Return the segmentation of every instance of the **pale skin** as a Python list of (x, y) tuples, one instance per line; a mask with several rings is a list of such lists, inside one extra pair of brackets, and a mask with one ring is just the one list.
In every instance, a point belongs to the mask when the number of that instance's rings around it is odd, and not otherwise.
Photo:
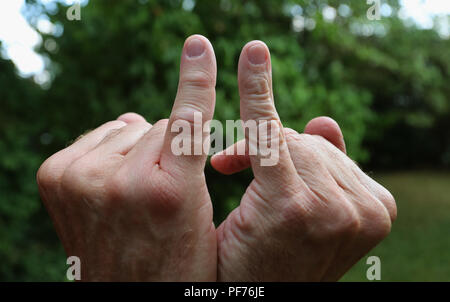
[(365, 174), (345, 153), (344, 139), (337, 123), (326, 117), (319, 117), (308, 123), (303, 134), (283, 127), (275, 108), (272, 89), (270, 54), (266, 45), (259, 41), (251, 41), (243, 48), (239, 62), (238, 75), (242, 120), (275, 120), (280, 134), (280, 159), (275, 166), (260, 166), (260, 156), (215, 154), (211, 159), (212, 166), (221, 173), (230, 174), (252, 167), (254, 178), (239, 205), (216, 230), (212, 220), (212, 206), (203, 171), (207, 158), (206, 154), (193, 156), (172, 154), (170, 144), (176, 134), (166, 130), (177, 120), (192, 122), (194, 112), (201, 112), (205, 122), (213, 117), (215, 102), (216, 63), (213, 48), (206, 38), (195, 34), (186, 40), (181, 57), (179, 85), (172, 112), (168, 120), (161, 120), (152, 125), (138, 114), (128, 113), (95, 129), (46, 160), (38, 171), (37, 180), (42, 198), (68, 255), (80, 256), (82, 280), (87, 281), (326, 281), (338, 280), (347, 270), (387, 235), (396, 216), (395, 200), (388, 191)]

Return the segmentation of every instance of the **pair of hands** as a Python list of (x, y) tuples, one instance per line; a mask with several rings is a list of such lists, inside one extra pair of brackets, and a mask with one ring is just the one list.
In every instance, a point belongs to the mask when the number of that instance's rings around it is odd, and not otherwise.
[(171, 143), (176, 134), (168, 130), (177, 119), (192, 122), (193, 112), (201, 112), (204, 121), (212, 119), (215, 103), (216, 62), (212, 46), (206, 38), (195, 34), (186, 40), (182, 53), (178, 91), (170, 118), (151, 125), (140, 115), (129, 113), (104, 124), (46, 160), (38, 171), (37, 178), (42, 198), (68, 255), (80, 256), (82, 280), (227, 281), (336, 281), (355, 263), (388, 234), (396, 214), (395, 201), (388, 191), (365, 174), (345, 153), (345, 146), (339, 126), (329, 118), (316, 118), (307, 125), (304, 135), (282, 127), (273, 102), (270, 55), (267, 46), (259, 41), (249, 42), (243, 49), (239, 60), (238, 75), (242, 120), (275, 120), (279, 126), (280, 143), (278, 164), (271, 166), (260, 166), (260, 155), (226, 155), (220, 152), (211, 158), (211, 165), (220, 172), (230, 174), (252, 166), (254, 177), (239, 205), (217, 229), (212, 222), (212, 205), (205, 181), (204, 168), (207, 155), (175, 156), (171, 150)]

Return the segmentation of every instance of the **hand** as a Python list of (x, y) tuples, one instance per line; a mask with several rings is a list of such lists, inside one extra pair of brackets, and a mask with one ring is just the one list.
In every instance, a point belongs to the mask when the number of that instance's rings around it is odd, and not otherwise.
[[(252, 41), (244, 47), (239, 60), (238, 77), (241, 102), (241, 118), (244, 122), (249, 120), (264, 121), (276, 121), (273, 131), (279, 132), (279, 162), (273, 166), (261, 166), (262, 155), (226, 155), (219, 153), (212, 158), (211, 163), (220, 172), (230, 174), (251, 166), (254, 178), (241, 200), (240, 204), (217, 229), (218, 247), (218, 281), (336, 281), (355, 263), (387, 235), (396, 216), (395, 201), (389, 192), (366, 175), (345, 153), (345, 147), (340, 130), (334, 121), (322, 118), (311, 122), (306, 128), (312, 134), (299, 134), (291, 129), (283, 129), (273, 102), (270, 55), (267, 47), (262, 42)], [(241, 141), (236, 144), (246, 144), (249, 149), (249, 141)], [(236, 150), (236, 145), (229, 147)]]
[(213, 117), (215, 98), (216, 62), (212, 46), (206, 38), (196, 35), (187, 39), (182, 53), (179, 86), (172, 112), (169, 120), (161, 120), (152, 126), (141, 116), (134, 114), (126, 114), (101, 126), (83, 137), (67, 148), (57, 153), (45, 161), (38, 172), (37, 179), (43, 201), (54, 222), (58, 234), (68, 255), (81, 257), (81, 280), (105, 280), (215, 281), (217, 264), (216, 235), (212, 219), (212, 207), (203, 172), (207, 154), (192, 156), (175, 156), (171, 149), (172, 138), (178, 134), (168, 130), (175, 121), (186, 121), (192, 124), (193, 112), (201, 112), (205, 121)]

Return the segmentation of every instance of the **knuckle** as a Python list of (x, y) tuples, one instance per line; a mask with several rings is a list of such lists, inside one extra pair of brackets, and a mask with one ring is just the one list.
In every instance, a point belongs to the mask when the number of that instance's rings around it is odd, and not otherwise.
[[(293, 131), (288, 130), (287, 132), (285, 128), (284, 135), (284, 137), (286, 142), (288, 146), (290, 151), (296, 153), (296, 151), (293, 151), (297, 149), (296, 147), (298, 142), (298, 138), (299, 134), (292, 130)], [(293, 156), (293, 154), (290, 155)]]
[[(378, 242), (385, 238), (390, 232), (391, 230), (391, 224), (390, 219), (382, 219), (377, 222), (371, 229), (367, 231), (367, 237), (374, 241), (374, 242)], [(385, 217), (384, 217), (382, 218), (387, 218)]]
[(346, 200), (339, 203), (341, 210), (337, 212), (336, 226), (333, 234), (349, 235), (353, 235), (359, 232), (361, 225), (361, 221), (358, 213), (354, 206), (347, 200)]
[(103, 174), (103, 169), (95, 163), (91, 162), (86, 156), (77, 160), (70, 165), (64, 172), (61, 179), (61, 186), (63, 190), (70, 192), (74, 190), (81, 191), (85, 190), (90, 187), (97, 183)]
[(383, 204), (384, 204), (388, 211), (390, 216), (391, 222), (393, 222), (396, 220), (397, 216), (397, 208), (395, 200), (393, 196), (387, 189), (383, 188), (384, 190), (381, 192), (379, 197), (378, 197)]
[(77, 185), (79, 181), (81, 176), (81, 172), (83, 172), (78, 163), (72, 163), (66, 170), (63, 174), (61, 180), (61, 188), (65, 191), (72, 191), (72, 188)]
[[(168, 128), (169, 123), (169, 119), (160, 119), (162, 120), (158, 120), (153, 126), (144, 136), (149, 134), (151, 133), (155, 133), (155, 131), (160, 135), (165, 133)], [(169, 130), (170, 132), (170, 129)]]
[[(383, 219), (385, 220), (381, 221), (378, 227), (378, 231), (375, 237), (379, 239), (380, 240), (386, 237), (390, 233), (392, 224), (391, 223), (390, 219)], [(383, 216), (386, 218), (388, 217)]]
[(64, 167), (60, 165), (62, 164), (57, 160), (56, 154), (46, 160), (40, 167), (37, 172), (36, 176), (36, 180), (39, 188), (46, 190), (53, 188), (59, 185), (61, 177), (62, 176)]
[(260, 74), (249, 77), (244, 80), (243, 85), (245, 96), (249, 99), (257, 101), (267, 100), (271, 100), (271, 92), (270, 85), (268, 77), (264, 74)]
[(253, 95), (254, 96), (248, 96), (246, 97), (251, 109), (245, 108), (244, 111), (246, 111), (247, 120), (277, 120), (278, 118), (274, 109), (272, 102), (268, 99), (269, 97)]
[(167, 119), (162, 119), (157, 122), (157, 123), (161, 123), (162, 125), (166, 125), (167, 127), (169, 120), (170, 119), (165, 118)]
[(112, 120), (103, 124), (101, 127), (103, 127), (115, 129), (120, 129), (122, 127), (126, 126), (127, 124), (126, 122), (119, 120)]
[(110, 129), (103, 138), (100, 142), (99, 145), (100, 145), (111, 140), (116, 136), (123, 130), (119, 128), (114, 128), (116, 129)]
[(318, 147), (316, 142), (312, 138), (309, 134), (290, 134), (287, 139), (288, 139), (288, 144), (295, 146), (295, 152), (293, 156), (295, 157), (297, 162), (301, 162), (303, 166), (304, 165), (311, 166), (311, 168), (318, 167), (323, 167), (324, 163), (321, 156), (319, 147)]
[[(320, 208), (315, 208), (312, 216), (313, 222), (309, 224), (312, 226), (310, 233), (317, 241), (321, 241), (339, 238), (346, 238), (355, 236), (361, 230), (361, 220), (358, 212), (354, 206), (342, 195), (337, 195), (334, 201), (323, 204), (323, 201)], [(321, 204), (318, 200), (315, 204)]]
[(291, 142), (295, 141), (297, 136), (299, 136), (298, 132), (290, 128), (283, 127), (284, 131), (285, 137), (287, 141), (291, 141)]
[(310, 135), (306, 134), (300, 134), (296, 132), (297, 131), (291, 129), (286, 131), (286, 129), (285, 128), (285, 133), (287, 138), (290, 142), (297, 143), (299, 146), (303, 147), (307, 147), (311, 145), (312, 144), (312, 140), (310, 139)]
[(212, 88), (215, 86), (214, 81), (215, 83), (213, 76), (207, 72), (206, 71), (197, 69), (198, 70), (191, 70), (188, 72), (182, 74), (180, 79), (180, 83), (181, 87), (186, 88), (197, 88), (195, 89), (201, 88), (205, 89)]
[(202, 104), (194, 104), (185, 100), (184, 106), (178, 110), (172, 113), (171, 118), (170, 131), (177, 131), (181, 128), (188, 126), (191, 130), (197, 124), (202, 125), (203, 121), (203, 114), (197, 121), (195, 114), (198, 112), (203, 112), (206, 110)]
[(164, 131), (166, 130), (169, 124), (169, 119), (160, 119), (162, 120), (158, 120), (153, 126), (154, 129), (160, 129)]
[(390, 233), (392, 224), (390, 215), (389, 215), (384, 207), (380, 205), (381, 206), (375, 206), (367, 213), (365, 218), (367, 222), (367, 226), (364, 232), (366, 236), (374, 241), (380, 241), (384, 238)]

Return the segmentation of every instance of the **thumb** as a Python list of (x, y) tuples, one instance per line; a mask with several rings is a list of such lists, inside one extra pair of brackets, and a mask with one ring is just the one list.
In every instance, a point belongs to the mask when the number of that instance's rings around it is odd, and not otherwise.
[(323, 117), (318, 117), (311, 120), (305, 127), (304, 133), (321, 136), (327, 140), (343, 152), (346, 153), (346, 147), (343, 135), (341, 130), (339, 126), (336, 121), (329, 117), (321, 116)]

